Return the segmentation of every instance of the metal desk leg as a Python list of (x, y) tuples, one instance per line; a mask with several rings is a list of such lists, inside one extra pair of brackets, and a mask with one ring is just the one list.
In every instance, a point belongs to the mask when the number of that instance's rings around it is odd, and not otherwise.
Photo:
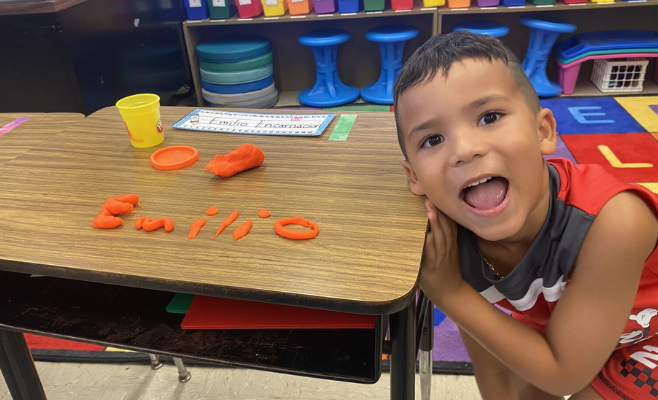
[(424, 322), (422, 326), (422, 330), (420, 344), (420, 376), (421, 400), (431, 400), (432, 364), (433, 336), (433, 305), (430, 301), (429, 303), (424, 316), (423, 315)]
[(12, 396), (13, 400), (46, 400), (46, 396), (28, 347), (24, 337), (22, 333), (4, 330), (0, 330), (0, 366)]
[(2, 342), (0, 342), (0, 369), (3, 375), (7, 386), (11, 395), (14, 400), (23, 400), (19, 387), (10, 364), (9, 359), (2, 345)]
[(390, 316), (391, 349), (390, 366), (391, 400), (410, 400), (414, 399), (415, 383), (415, 356), (414, 352), (415, 332), (415, 303), (411, 302), (408, 307), (401, 311)]
[(149, 357), (151, 366), (151, 369), (156, 370), (162, 368), (163, 364), (159, 359), (159, 356), (154, 354), (148, 353)]
[(177, 368), (178, 372), (178, 380), (183, 383), (189, 381), (191, 378), (191, 374), (186, 368), (181, 358), (175, 357), (173, 357), (173, 360)]

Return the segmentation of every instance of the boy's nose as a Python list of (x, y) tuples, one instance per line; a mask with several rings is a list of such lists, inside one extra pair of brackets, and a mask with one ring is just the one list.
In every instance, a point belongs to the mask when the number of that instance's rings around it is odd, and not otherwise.
[(457, 165), (470, 162), (476, 158), (485, 155), (487, 150), (487, 145), (485, 140), (476, 132), (469, 130), (465, 130), (453, 136), (453, 147), (451, 163), (453, 165)]

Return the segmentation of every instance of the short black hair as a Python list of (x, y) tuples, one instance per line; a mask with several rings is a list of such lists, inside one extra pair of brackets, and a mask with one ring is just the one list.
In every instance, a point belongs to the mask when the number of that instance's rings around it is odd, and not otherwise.
[(457, 31), (449, 33), (433, 36), (419, 48), (413, 54), (405, 64), (399, 74), (394, 87), (394, 107), (398, 138), (401, 149), (406, 159), (407, 155), (402, 135), (398, 121), (398, 99), (407, 89), (432, 80), (439, 70), (445, 77), (455, 62), (470, 58), (487, 60), (491, 62), (496, 60), (501, 61), (508, 67), (517, 86), (526, 99), (528, 106), (537, 113), (540, 109), (539, 100), (536, 92), (515, 55), (498, 39), (488, 35), (475, 34), (467, 31)]

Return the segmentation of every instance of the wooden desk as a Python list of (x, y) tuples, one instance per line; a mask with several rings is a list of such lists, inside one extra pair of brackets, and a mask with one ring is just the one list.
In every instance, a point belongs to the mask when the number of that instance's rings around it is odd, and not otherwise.
[[(49, 141), (0, 166), (0, 229), (4, 237), (0, 244), (0, 270), (155, 290), (176, 291), (358, 313), (390, 315), (392, 351), (391, 362), (391, 390), (393, 399), (413, 399), (414, 385), (414, 299), (427, 218), (421, 199), (410, 194), (400, 163), (402, 159), (397, 142), (392, 113), (360, 113), (346, 142), (328, 140), (338, 116), (319, 138), (252, 136), (177, 130), (169, 127), (193, 109), (189, 108), (162, 108), (165, 143), (153, 149), (132, 149), (118, 112), (113, 107), (98, 111)], [(224, 154), (246, 141), (260, 147), (266, 155), (263, 166), (226, 179), (213, 176), (202, 168), (216, 154)], [(126, 193), (139, 193), (142, 207), (123, 217), (125, 226), (112, 230), (94, 230), (90, 224), (106, 198)], [(200, 161), (184, 169), (165, 172), (153, 169), (148, 158), (156, 148), (179, 144), (191, 145), (199, 149)], [(300, 215), (319, 223), (319, 237), (306, 241), (294, 241), (278, 237), (272, 227), (278, 218)], [(238, 224), (249, 218), (255, 222), (249, 236), (234, 242), (229, 230), (215, 239), (210, 238), (225, 216), (239, 208)], [(132, 226), (139, 216), (171, 217), (176, 225), (172, 233), (136, 231)], [(199, 217), (209, 221), (193, 241), (186, 238), (191, 222)], [(267, 207), (273, 214), (268, 220), (256, 217), (257, 209)], [(215, 205), (221, 210), (218, 216), (206, 217), (205, 208)], [(16, 355), (21, 340), (2, 342)]]
[(19, 118), (29, 118), (29, 120), (12, 129), (11, 131), (0, 135), (0, 165), (19, 156), (31, 148), (37, 146), (43, 141), (53, 137), (57, 133), (78, 122), (84, 118), (84, 114), (74, 113), (0, 113), (0, 128), (14, 121)]

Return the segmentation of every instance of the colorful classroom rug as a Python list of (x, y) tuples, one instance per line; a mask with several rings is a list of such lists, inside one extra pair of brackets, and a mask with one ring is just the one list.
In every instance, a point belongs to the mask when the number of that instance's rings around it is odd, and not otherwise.
[[(621, 180), (640, 183), (658, 194), (658, 96), (634, 97), (605, 97), (553, 99), (541, 101), (542, 106), (553, 110), (558, 122), (557, 130), (560, 134), (556, 156), (568, 158), (579, 163), (599, 163)], [(87, 362), (148, 362), (147, 354), (122, 351), (114, 348), (50, 339), (28, 335), (28, 343), (36, 360)], [(435, 373), (472, 374), (471, 364), (454, 323), (435, 307), (433, 320), (434, 330), (433, 368)], [(332, 111), (390, 111), (390, 107), (364, 104), (328, 109)], [(185, 304), (178, 304), (179, 311), (187, 308)]]

